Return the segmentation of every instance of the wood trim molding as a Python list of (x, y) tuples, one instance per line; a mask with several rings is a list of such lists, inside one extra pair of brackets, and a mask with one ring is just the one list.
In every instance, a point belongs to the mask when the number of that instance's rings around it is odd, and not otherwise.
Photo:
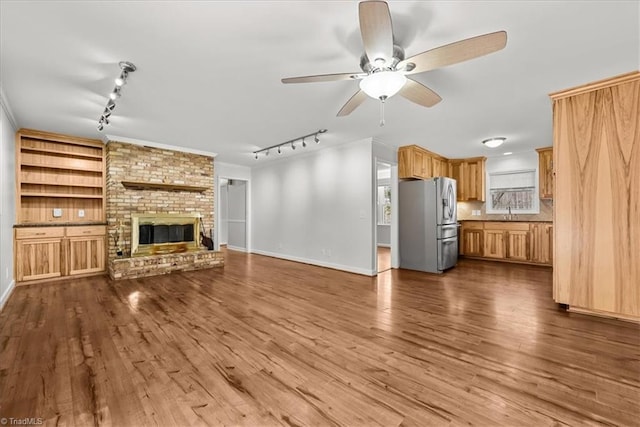
[(102, 141), (95, 139), (84, 138), (37, 130), (21, 128), (16, 132), (21, 136), (37, 139), (50, 140), (72, 144), (96, 147), (105, 149)]
[(594, 82), (568, 89), (551, 93), (549, 95), (552, 100), (557, 100), (603, 88), (640, 79), (640, 71), (633, 71), (633, 72), (622, 74), (614, 77), (596, 81)]

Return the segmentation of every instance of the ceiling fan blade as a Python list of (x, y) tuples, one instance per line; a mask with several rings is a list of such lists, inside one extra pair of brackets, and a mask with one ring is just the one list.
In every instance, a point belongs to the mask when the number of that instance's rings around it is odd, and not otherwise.
[(286, 78), (281, 79), (282, 83), (299, 83), (322, 82), (330, 81), (351, 80), (357, 80), (366, 77), (366, 74), (357, 72), (355, 73), (347, 73), (331, 74), (317, 75), (296, 77)]
[(409, 100), (421, 106), (430, 107), (440, 102), (442, 99), (439, 95), (429, 88), (416, 81), (408, 78), (407, 81), (399, 92), (400, 95)]
[(387, 3), (383, 1), (364, 1), (359, 4), (359, 11), (360, 29), (365, 51), (370, 62), (375, 66), (379, 66), (375, 61), (380, 58), (390, 62), (393, 57), (393, 34), (391, 18)]
[(366, 100), (368, 96), (361, 90), (360, 90), (354, 94), (341, 109), (336, 116), (340, 117), (348, 115)]
[[(423, 72), (458, 63), (488, 54), (502, 49), (506, 46), (507, 34), (505, 31), (499, 31), (466, 39), (426, 51), (406, 59), (402, 61), (397, 65), (397, 69), (407, 68), (406, 74), (413, 74)], [(407, 64), (414, 64), (414, 68), (407, 66)]]

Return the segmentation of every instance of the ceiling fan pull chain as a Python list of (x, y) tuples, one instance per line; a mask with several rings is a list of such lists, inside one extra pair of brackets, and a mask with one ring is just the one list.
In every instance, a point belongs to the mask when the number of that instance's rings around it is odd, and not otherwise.
[(385, 125), (384, 110), (385, 100), (382, 96), (380, 99), (381, 100), (380, 107), (380, 127), (382, 127)]

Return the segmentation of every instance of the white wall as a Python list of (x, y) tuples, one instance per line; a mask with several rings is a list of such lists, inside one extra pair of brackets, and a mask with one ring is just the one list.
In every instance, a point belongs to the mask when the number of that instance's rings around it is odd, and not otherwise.
[(326, 148), (305, 154), (293, 155), (285, 159), (254, 166), (252, 170), (252, 189), (251, 204), (252, 230), (251, 234), (252, 252), (369, 275), (375, 275), (374, 244), (375, 212), (374, 208), (375, 164), (373, 160), (371, 138)]
[(218, 188), (218, 195), (217, 199), (219, 202), (215, 209), (217, 211), (219, 220), (217, 228), (218, 228), (218, 237), (220, 245), (227, 244), (228, 240), (228, 180), (224, 178), (220, 178), (220, 185)]
[(3, 307), (13, 289), (15, 283), (13, 279), (13, 226), (15, 222), (15, 144), (14, 140), (16, 129), (15, 122), (10, 118), (11, 114), (5, 103), (4, 94), (0, 93), (0, 178), (0, 294), (0, 307)]

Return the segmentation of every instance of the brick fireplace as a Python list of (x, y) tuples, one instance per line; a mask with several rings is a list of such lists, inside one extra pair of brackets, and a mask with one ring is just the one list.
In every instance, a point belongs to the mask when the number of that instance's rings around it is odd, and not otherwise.
[[(222, 252), (208, 251), (200, 244), (199, 232), (203, 231), (208, 236), (212, 234), (214, 209), (214, 163), (212, 157), (109, 140), (106, 151), (106, 187), (108, 234), (108, 258), (110, 275), (113, 279), (140, 277), (167, 273), (173, 271), (224, 266)], [(145, 243), (140, 244), (140, 236)], [(192, 224), (193, 228), (183, 227)]]

